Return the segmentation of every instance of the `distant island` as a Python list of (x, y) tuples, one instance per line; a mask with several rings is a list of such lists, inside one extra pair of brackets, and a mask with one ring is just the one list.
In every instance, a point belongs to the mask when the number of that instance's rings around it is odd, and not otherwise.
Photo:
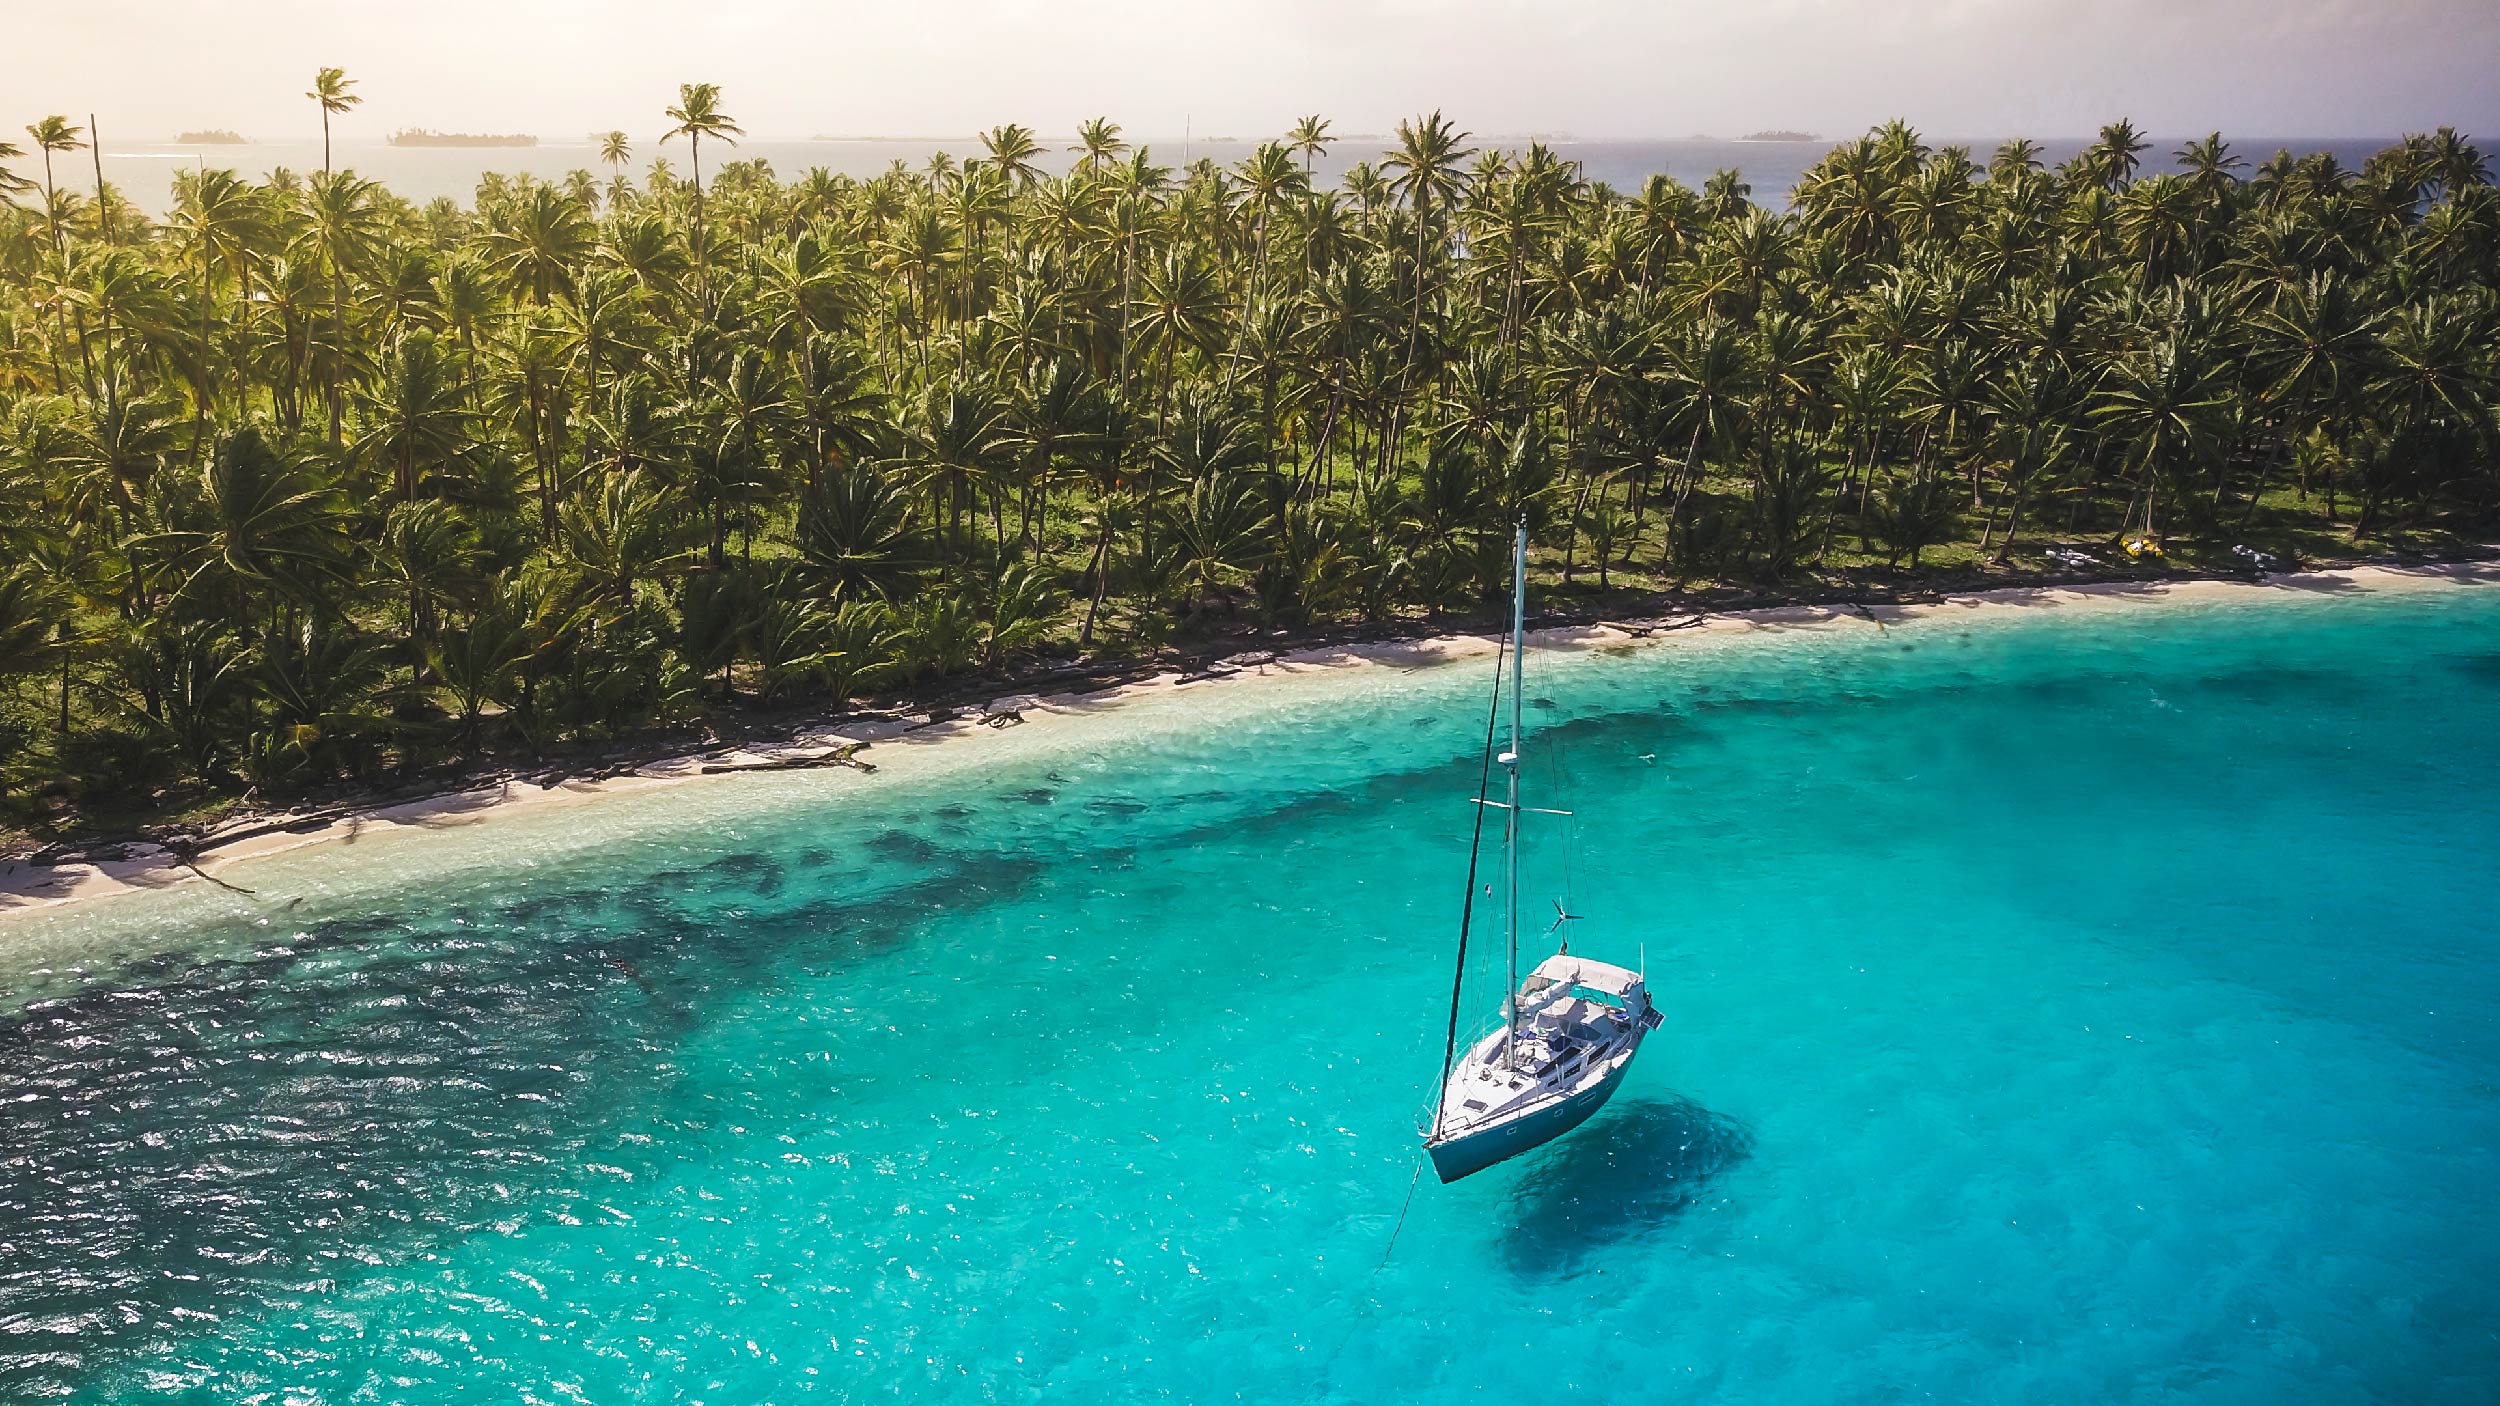
[(539, 140), (532, 134), (478, 134), (439, 132), (419, 128), (394, 132), (388, 139), (389, 145), (396, 147), (518, 148), (535, 147)]
[(1769, 129), (1743, 135), (1735, 140), (1746, 142), (1812, 142), (1819, 139), (1815, 134), (1801, 131), (1786, 129)]
[(248, 144), (247, 139), (232, 130), (224, 129), (184, 131), (176, 138), (176, 144)]

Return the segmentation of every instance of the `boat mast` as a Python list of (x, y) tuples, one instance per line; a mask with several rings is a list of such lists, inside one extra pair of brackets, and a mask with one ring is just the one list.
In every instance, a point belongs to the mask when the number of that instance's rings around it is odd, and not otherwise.
[(1508, 789), (1505, 838), (1507, 904), (1506, 931), (1508, 957), (1507, 1016), (1504, 1062), (1506, 1068), (1515, 1067), (1514, 1054), (1518, 1022), (1519, 979), (1517, 969), (1519, 906), (1520, 755), (1522, 742), (1521, 697), (1523, 686), (1525, 559), (1528, 532), (1523, 518), (1515, 536), (1513, 611), (1511, 646), (1513, 676), (1510, 703), (1510, 748), (1500, 759), (1506, 769)]

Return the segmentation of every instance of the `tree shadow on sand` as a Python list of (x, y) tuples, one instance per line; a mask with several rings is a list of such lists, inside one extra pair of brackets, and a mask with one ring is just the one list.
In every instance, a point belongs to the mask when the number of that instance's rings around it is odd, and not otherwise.
[(1510, 1217), (1499, 1246), (1513, 1272), (1538, 1278), (1567, 1277), (1584, 1271), (1590, 1261), (1673, 1220), (1696, 1203), (1719, 1176), (1751, 1156), (1754, 1138), (1742, 1124), (1679, 1097), (1622, 1103), (1559, 1148), (1548, 1151), (1522, 1177), (1509, 1196)]

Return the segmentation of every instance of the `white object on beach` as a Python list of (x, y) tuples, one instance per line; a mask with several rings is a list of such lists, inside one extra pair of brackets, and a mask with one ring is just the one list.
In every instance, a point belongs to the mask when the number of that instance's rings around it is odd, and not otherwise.
[[(1463, 930), (1442, 1087), (1424, 1143), (1442, 1182), (1450, 1182), (1542, 1144), (1579, 1125), (1604, 1105), (1619, 1085), (1645, 1034), (1661, 1022), (1639, 972), (1569, 954), (1568, 938), (1521, 983), (1517, 972), (1520, 904), (1519, 851), (1521, 800), (1522, 717), (1526, 529), (1522, 525), (1515, 541), (1508, 745), (1495, 759), (1506, 771), (1507, 800), (1497, 802), (1480, 795), (1478, 804), (1503, 810), (1508, 998), (1502, 1021), (1456, 1058), (1457, 1019), (1463, 993), (1465, 934)], [(1575, 918), (1557, 902), (1556, 931)]]

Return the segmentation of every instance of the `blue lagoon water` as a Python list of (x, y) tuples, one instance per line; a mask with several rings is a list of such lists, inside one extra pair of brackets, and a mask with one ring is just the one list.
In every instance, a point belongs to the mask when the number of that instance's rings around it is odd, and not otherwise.
[(1568, 894), (1591, 954), (1645, 959), (1666, 1014), (1611, 1108), (1570, 1139), (1446, 1189), (1424, 1176), (1392, 1250), (1440, 1043), (1490, 659), (1219, 684), (959, 742), (883, 748), (880, 775), (787, 773), (609, 797), (235, 866), (251, 897), (191, 886), (0, 926), (0, 1400), (200, 1402), (1954, 1400), (2489, 1401), (2500, 1366), (2500, 920), (2492, 912), (2500, 795), (2500, 590), (2347, 597), (2285, 591), (2230, 605), (2123, 603), (1733, 636), (1539, 658), (1530, 683), (1538, 797), (1576, 808), (1577, 851), (1547, 828), (1531, 851), (1531, 894)]

